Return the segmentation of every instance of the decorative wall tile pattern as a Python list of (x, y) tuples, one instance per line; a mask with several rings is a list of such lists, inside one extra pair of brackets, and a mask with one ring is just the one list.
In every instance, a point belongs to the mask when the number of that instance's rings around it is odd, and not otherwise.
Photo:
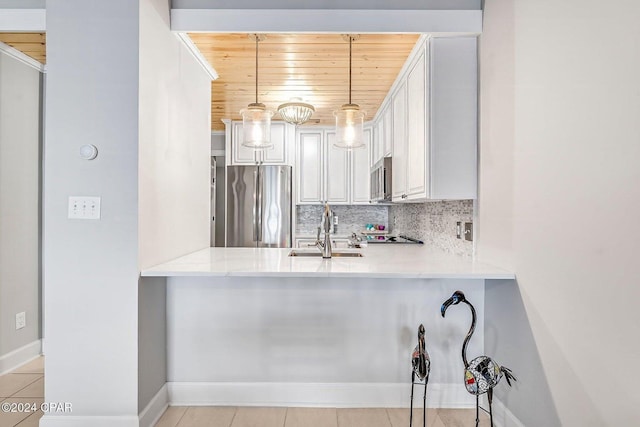
[[(389, 226), (389, 206), (385, 206), (375, 205), (371, 206), (363, 205), (336, 205), (330, 207), (339, 218), (337, 235), (349, 235), (353, 232), (358, 232), (364, 230), (367, 223)], [(296, 209), (297, 218), (296, 231), (298, 235), (315, 235), (321, 220), (324, 209), (324, 205), (299, 205)]]
[(473, 200), (461, 200), (459, 201), (437, 201), (418, 204), (400, 204), (391, 206), (389, 214), (390, 223), (395, 234), (401, 234), (420, 239), (427, 245), (444, 251), (461, 255), (471, 256), (473, 251), (473, 243), (465, 240), (456, 238), (456, 221), (462, 221), (464, 230), (464, 222), (472, 222), (473, 216)]
[[(473, 243), (465, 240), (456, 238), (456, 222), (461, 220), (464, 229), (464, 222), (473, 222), (473, 200), (462, 200), (460, 201), (438, 201), (415, 204), (400, 204), (388, 206), (350, 206), (338, 205), (332, 206), (334, 213), (339, 216), (338, 235), (349, 235), (353, 232), (362, 231), (367, 223), (378, 224), (383, 224), (389, 228), (392, 233), (405, 235), (423, 240), (426, 245), (451, 253), (467, 256), (472, 256)], [(297, 218), (296, 235), (315, 235), (324, 209), (323, 205), (298, 205), (296, 209)]]

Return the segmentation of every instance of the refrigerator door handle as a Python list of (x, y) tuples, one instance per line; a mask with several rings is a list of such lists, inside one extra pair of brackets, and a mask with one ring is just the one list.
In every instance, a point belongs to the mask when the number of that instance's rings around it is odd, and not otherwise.
[(254, 170), (254, 182), (253, 205), (253, 216), (252, 214), (253, 220), (253, 241), (258, 242), (258, 223), (257, 219), (258, 213), (258, 195), (259, 189), (258, 185), (259, 181), (258, 176), (258, 169)]
[(257, 175), (256, 190), (257, 194), (256, 201), (256, 214), (255, 218), (257, 235), (257, 241), (260, 242), (263, 240), (262, 232), (263, 222), (263, 175), (262, 177), (263, 171), (259, 165), (257, 168)]

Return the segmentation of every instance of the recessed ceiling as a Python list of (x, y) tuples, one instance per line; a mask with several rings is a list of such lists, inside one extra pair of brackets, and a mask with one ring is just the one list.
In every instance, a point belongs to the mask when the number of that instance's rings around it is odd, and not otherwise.
[[(298, 97), (314, 105), (316, 111), (308, 124), (334, 124), (333, 110), (348, 102), (349, 66), (349, 45), (340, 34), (267, 34), (265, 40), (259, 43), (258, 94), (259, 101), (272, 109), (294, 97)], [(241, 120), (240, 110), (255, 101), (255, 42), (245, 34), (224, 34), (190, 33), (192, 40), (219, 75), (218, 79), (212, 82), (212, 130), (225, 129), (221, 119)], [(367, 112), (367, 118), (373, 118), (418, 39), (418, 34), (363, 34), (353, 43), (352, 100)], [(277, 113), (273, 120), (281, 119)]]
[(46, 62), (46, 37), (45, 33), (0, 33), (0, 41), (24, 53), (28, 56), (43, 64)]

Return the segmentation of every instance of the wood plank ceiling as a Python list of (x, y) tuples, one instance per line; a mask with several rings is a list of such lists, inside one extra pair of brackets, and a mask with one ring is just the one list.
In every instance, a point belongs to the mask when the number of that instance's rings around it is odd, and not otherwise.
[[(259, 101), (275, 111), (280, 104), (296, 96), (315, 106), (316, 111), (308, 124), (334, 125), (333, 110), (348, 102), (349, 62), (349, 45), (340, 34), (267, 34), (265, 40), (259, 43), (258, 94)], [(238, 111), (255, 101), (255, 42), (245, 34), (222, 34), (193, 33), (188, 34), (204, 56), (219, 74), (219, 79), (212, 82), (212, 130), (224, 130), (223, 118), (242, 119)], [(353, 44), (352, 100), (367, 112), (367, 118), (373, 118), (419, 37), (415, 34), (363, 34)], [(273, 119), (281, 119), (277, 113)]]
[(24, 53), (28, 56), (43, 64), (46, 64), (46, 37), (45, 33), (0, 33), (0, 41)]
[[(316, 110), (308, 124), (330, 125), (334, 123), (332, 112), (348, 101), (349, 62), (348, 44), (340, 34), (267, 34), (266, 39), (259, 44), (259, 71), (258, 93), (259, 101), (274, 110), (281, 104), (297, 96), (315, 106)], [(219, 74), (219, 79), (212, 83), (212, 130), (224, 130), (223, 118), (241, 119), (239, 111), (255, 100), (255, 42), (245, 34), (225, 34), (191, 33), (190, 37), (205, 57)], [(374, 116), (419, 37), (415, 34), (363, 34), (353, 44), (352, 100), (367, 112), (367, 119)], [(0, 33), (0, 40), (42, 63), (46, 64), (46, 35), (42, 33)], [(281, 119), (276, 113), (274, 120)]]

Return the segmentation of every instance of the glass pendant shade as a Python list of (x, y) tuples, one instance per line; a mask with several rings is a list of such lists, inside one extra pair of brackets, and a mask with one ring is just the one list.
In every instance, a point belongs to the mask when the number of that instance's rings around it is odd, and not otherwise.
[(256, 66), (255, 81), (255, 102), (250, 104), (245, 108), (240, 111), (243, 119), (243, 134), (242, 145), (257, 150), (271, 148), (273, 145), (270, 139), (270, 133), (271, 117), (274, 115), (274, 111), (267, 109), (264, 104), (258, 102), (258, 43), (266, 38), (263, 34), (250, 34), (249, 38), (255, 42), (256, 46), (256, 53), (255, 62)]
[(270, 130), (271, 118), (274, 114), (274, 111), (265, 108), (264, 104), (254, 103), (240, 111), (243, 119), (243, 138), (242, 145), (248, 147), (255, 149), (267, 149), (273, 146), (270, 139)]
[(359, 35), (345, 34), (342, 39), (349, 42), (349, 103), (342, 105), (341, 109), (335, 110), (333, 114), (336, 118), (336, 141), (334, 146), (345, 149), (350, 150), (364, 147), (363, 128), (365, 112), (360, 110), (359, 105), (352, 103), (352, 42), (359, 39)]
[(308, 121), (316, 109), (311, 104), (305, 103), (299, 98), (294, 98), (289, 102), (282, 104), (278, 107), (278, 111), (283, 120), (291, 124), (300, 125)]
[(340, 110), (337, 110), (333, 113), (336, 119), (336, 141), (334, 145), (337, 147), (350, 150), (352, 149), (361, 148), (365, 146), (363, 135), (363, 126), (366, 113), (360, 110), (358, 104), (344, 104)]

